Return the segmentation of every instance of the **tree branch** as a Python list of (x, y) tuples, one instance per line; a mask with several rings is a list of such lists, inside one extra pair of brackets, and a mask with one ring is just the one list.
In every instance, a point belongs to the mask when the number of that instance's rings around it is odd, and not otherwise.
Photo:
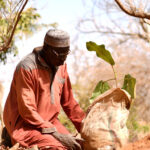
[[(133, 11), (133, 9), (132, 10), (131, 9), (130, 10), (126, 8), (121, 2), (121, 0), (115, 0), (115, 1), (117, 3), (121, 10), (124, 11), (127, 14), (134, 17), (137, 17), (137, 18), (150, 19), (150, 14), (147, 13), (145, 13), (143, 11)], [(131, 7), (130, 8), (131, 8)]]
[(4, 44), (1, 48), (0, 46), (0, 51), (6, 51), (9, 47), (10, 49), (10, 46), (12, 39), (14, 35), (15, 30), (20, 19), (21, 15), (22, 12), (26, 5), (28, 1), (29, 0), (26, 0), (18, 14), (16, 21), (14, 25), (10, 36), (9, 39), (8, 39), (6, 44)]

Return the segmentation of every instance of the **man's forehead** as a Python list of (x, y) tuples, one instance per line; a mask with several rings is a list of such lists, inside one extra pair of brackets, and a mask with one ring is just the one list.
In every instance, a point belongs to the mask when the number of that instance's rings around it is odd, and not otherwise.
[(47, 49), (50, 50), (54, 50), (58, 52), (58, 53), (61, 52), (59, 53), (63, 52), (67, 52), (70, 51), (70, 47), (55, 47), (48, 45), (47, 44)]

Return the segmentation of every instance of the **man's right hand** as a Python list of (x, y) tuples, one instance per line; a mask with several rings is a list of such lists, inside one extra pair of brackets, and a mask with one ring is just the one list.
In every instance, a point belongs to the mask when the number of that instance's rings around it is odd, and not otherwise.
[(57, 131), (52, 133), (51, 134), (59, 141), (70, 150), (82, 150), (81, 145), (76, 141), (83, 141), (81, 139), (71, 136), (73, 135), (68, 134), (64, 134), (58, 133)]

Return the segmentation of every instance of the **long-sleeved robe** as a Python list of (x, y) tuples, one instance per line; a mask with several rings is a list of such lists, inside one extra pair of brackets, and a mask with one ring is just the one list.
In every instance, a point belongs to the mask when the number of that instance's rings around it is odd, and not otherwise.
[(42, 134), (41, 131), (42, 128), (52, 128), (56, 127), (57, 131), (65, 134), (69, 134), (66, 128), (62, 125), (58, 119), (58, 115), (62, 105), (62, 107), (67, 115), (73, 123), (78, 131), (80, 131), (80, 126), (85, 114), (81, 109), (79, 105), (75, 100), (73, 96), (72, 90), (69, 77), (67, 72), (67, 68), (66, 64), (59, 66), (59, 67), (55, 74), (52, 72), (51, 68), (47, 66), (43, 59), (40, 57), (39, 52), (34, 51), (28, 55), (17, 65), (12, 82), (10, 90), (4, 109), (4, 122), (10, 136), (11, 136), (12, 144), (19, 143), (24, 147), (31, 147), (34, 145), (38, 145), (38, 147), (53, 146), (57, 147), (61, 149), (67, 149), (50, 134)]

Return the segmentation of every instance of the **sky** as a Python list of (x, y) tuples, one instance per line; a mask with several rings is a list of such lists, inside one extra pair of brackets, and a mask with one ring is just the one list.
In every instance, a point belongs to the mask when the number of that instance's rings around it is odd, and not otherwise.
[[(85, 11), (84, 4), (82, 0), (43, 0), (36, 2), (38, 1), (33, 0), (33, 2), (28, 4), (26, 8), (30, 6), (37, 8), (38, 12), (41, 16), (40, 23), (50, 24), (51, 23), (57, 22), (59, 26), (59, 29), (62, 29), (66, 31), (70, 34), (71, 38), (73, 37), (76, 31), (75, 29), (77, 22), (78, 19), (82, 17), (85, 13)], [(1, 76), (0, 77), (0, 81), (2, 84), (4, 88), (3, 105), (4, 105), (6, 99), (8, 94), (13, 75), (15, 68), (17, 64), (22, 58), (33, 50), (33, 48), (39, 46), (43, 44), (43, 39), (45, 35), (45, 34), (48, 29), (44, 28), (39, 31), (29, 38), (23, 37), (24, 38), (20, 41), (16, 43), (18, 47), (19, 53), (17, 57), (9, 57), (8, 61), (9, 62), (5, 65), (0, 64), (0, 72)]]

